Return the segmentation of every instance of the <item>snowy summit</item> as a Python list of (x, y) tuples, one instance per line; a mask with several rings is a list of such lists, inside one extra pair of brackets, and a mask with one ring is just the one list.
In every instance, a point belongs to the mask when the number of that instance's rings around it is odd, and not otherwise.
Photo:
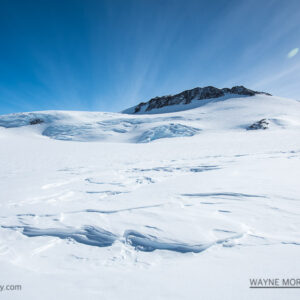
[(248, 89), (243, 86), (235, 86), (231, 88), (225, 88), (219, 89), (212, 86), (208, 86), (200, 89), (199, 87), (193, 89), (184, 91), (178, 94), (152, 98), (146, 103), (142, 102), (136, 106), (123, 111), (125, 113), (152, 113), (171, 112), (189, 109), (198, 107), (208, 102), (203, 100), (209, 100), (214, 99), (223, 100), (237, 96), (252, 96), (260, 94), (272, 96), (268, 93), (255, 91)]

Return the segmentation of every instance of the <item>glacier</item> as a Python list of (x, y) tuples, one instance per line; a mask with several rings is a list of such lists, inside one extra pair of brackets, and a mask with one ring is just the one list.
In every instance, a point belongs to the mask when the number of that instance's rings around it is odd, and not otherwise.
[(287, 278), (299, 276), (300, 224), (300, 101), (261, 94), (256, 94), (250, 97), (236, 95), (224, 98), (206, 100), (196, 107), (182, 108), (182, 104), (172, 105), (171, 113), (166, 107), (147, 114), (65, 111), (28, 112), (0, 116), (0, 282), (22, 284), (22, 292), (5, 293), (5, 299), (127, 299), (299, 299), (298, 289), (273, 289), (249, 290), (249, 278)]

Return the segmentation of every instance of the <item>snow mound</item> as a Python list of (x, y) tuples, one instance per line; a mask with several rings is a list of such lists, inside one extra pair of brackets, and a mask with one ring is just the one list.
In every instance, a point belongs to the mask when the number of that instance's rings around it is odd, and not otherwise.
[(146, 143), (155, 140), (165, 138), (183, 137), (194, 136), (194, 135), (199, 133), (200, 129), (194, 127), (186, 126), (186, 125), (170, 123), (171, 124), (158, 126), (150, 129), (145, 132), (138, 138), (137, 142), (140, 143)]

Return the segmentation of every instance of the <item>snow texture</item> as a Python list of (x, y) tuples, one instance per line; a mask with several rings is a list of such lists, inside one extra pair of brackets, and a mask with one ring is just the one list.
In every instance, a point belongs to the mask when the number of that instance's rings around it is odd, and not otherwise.
[[(3, 299), (187, 299), (299, 299), (299, 289), (249, 289), (249, 278), (299, 278), (300, 214), (300, 103), (294, 100), (264, 95), (207, 100), (205, 105), (193, 109), (161, 114), (131, 115), (117, 113), (53, 111), (24, 113), (0, 116), (0, 284), (22, 284), (22, 291), (2, 292)], [(247, 130), (254, 124), (258, 129), (268, 121), (268, 130)]]

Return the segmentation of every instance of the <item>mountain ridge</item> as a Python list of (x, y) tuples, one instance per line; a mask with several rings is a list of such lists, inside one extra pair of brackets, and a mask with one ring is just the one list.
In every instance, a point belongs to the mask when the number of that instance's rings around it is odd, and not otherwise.
[(230, 95), (253, 96), (259, 94), (267, 95), (268, 96), (273, 96), (270, 94), (265, 92), (255, 91), (247, 88), (243, 86), (235, 86), (231, 88), (224, 88), (220, 89), (213, 86), (207, 86), (202, 88), (198, 87), (181, 92), (174, 95), (167, 95), (153, 98), (146, 102), (142, 102), (135, 106), (130, 108), (123, 111), (123, 113), (135, 114), (140, 113), (146, 113), (151, 111), (154, 109), (159, 109), (163, 107), (177, 105), (186, 105), (190, 103), (195, 100), (206, 100), (211, 99), (218, 98)]

